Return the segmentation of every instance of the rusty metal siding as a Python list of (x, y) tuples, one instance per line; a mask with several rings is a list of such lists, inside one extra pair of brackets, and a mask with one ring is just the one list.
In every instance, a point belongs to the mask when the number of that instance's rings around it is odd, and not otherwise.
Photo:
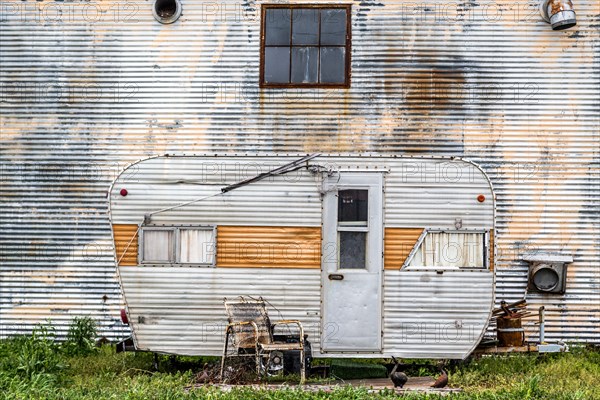
[(576, 260), (570, 267), (566, 295), (558, 296), (527, 295), (531, 306), (546, 305), (548, 340), (584, 340), (600, 343), (600, 220), (599, 154), (600, 12), (596, 0), (576, 1), (577, 27), (555, 32), (538, 16), (536, 1), (463, 3), (393, 1), (352, 3), (352, 85), (350, 89), (304, 90), (258, 90), (259, 2), (224, 3), (183, 1), (183, 16), (169, 27), (153, 20), (148, 1), (57, 2), (12, 1), (0, 3), (1, 114), (0, 119), (1, 228), (0, 247), (0, 335), (30, 331), (34, 323), (52, 317), (62, 331), (73, 315), (90, 315), (100, 320), (103, 333), (112, 338), (125, 334), (118, 320), (119, 292), (115, 272), (105, 196), (112, 179), (126, 164), (146, 156), (165, 153), (354, 151), (461, 156), (476, 160), (490, 176), (497, 194), (497, 299), (516, 300), (525, 294), (527, 268), (521, 254), (534, 249), (571, 252)]

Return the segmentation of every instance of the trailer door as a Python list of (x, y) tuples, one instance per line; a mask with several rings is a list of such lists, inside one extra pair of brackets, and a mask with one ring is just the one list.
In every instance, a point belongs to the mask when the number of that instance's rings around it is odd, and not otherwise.
[(380, 352), (382, 332), (382, 271), (383, 215), (383, 175), (379, 172), (341, 172), (325, 179), (323, 205), (322, 297), (321, 350), (325, 352)]

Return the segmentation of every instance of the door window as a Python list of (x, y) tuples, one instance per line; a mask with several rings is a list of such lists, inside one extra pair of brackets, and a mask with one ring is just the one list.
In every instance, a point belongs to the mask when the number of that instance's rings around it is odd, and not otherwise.
[(338, 191), (338, 220), (337, 224), (338, 236), (338, 269), (365, 269), (367, 256), (368, 216), (368, 190), (349, 189)]

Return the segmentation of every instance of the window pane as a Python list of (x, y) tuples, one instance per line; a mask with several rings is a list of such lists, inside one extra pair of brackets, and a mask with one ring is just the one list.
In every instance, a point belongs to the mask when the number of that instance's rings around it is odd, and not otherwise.
[(340, 253), (339, 258), (339, 268), (344, 269), (362, 269), (366, 268), (365, 262), (366, 256), (366, 243), (367, 233), (365, 232), (339, 231), (339, 247)]
[(292, 58), (291, 81), (293, 83), (313, 83), (317, 82), (318, 70), (318, 47), (294, 47), (292, 50)]
[(292, 35), (292, 44), (297, 45), (318, 45), (319, 15), (319, 9), (294, 9), (293, 12)]
[(212, 264), (214, 256), (215, 248), (213, 230), (201, 229), (180, 229), (180, 250), (179, 259), (181, 263), (191, 263)]
[(267, 9), (265, 17), (267, 21), (264, 21), (265, 27), (265, 45), (290, 45), (290, 39), (291, 9)]
[(360, 225), (366, 225), (368, 214), (368, 190), (356, 190), (342, 190), (338, 192), (338, 222), (365, 222)]
[(482, 233), (462, 233), (428, 232), (424, 240), (410, 264), (412, 266), (427, 266), (446, 267), (469, 268), (484, 268), (485, 264), (484, 255), (485, 251), (484, 242), (485, 235)]
[(345, 83), (345, 48), (341, 47), (322, 47), (320, 57), (320, 83)]
[(321, 45), (345, 45), (346, 41), (346, 9), (327, 9), (325, 10), (321, 10)]
[(173, 262), (172, 251), (173, 248), (174, 232), (167, 230), (144, 230), (143, 233), (144, 240), (143, 259), (144, 262)]
[(289, 83), (290, 61), (290, 48), (286, 47), (285, 48), (277, 47), (265, 47), (264, 74), (264, 81), (268, 83)]

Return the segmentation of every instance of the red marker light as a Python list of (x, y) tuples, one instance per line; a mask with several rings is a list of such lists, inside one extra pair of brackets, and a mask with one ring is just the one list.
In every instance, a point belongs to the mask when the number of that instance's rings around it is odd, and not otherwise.
[(483, 203), (485, 200), (485, 196), (482, 194), (480, 194), (477, 198), (478, 202)]
[(128, 192), (125, 188), (124, 188), (120, 190), (120, 195), (123, 196), (127, 196)]
[(126, 311), (125, 309), (121, 309), (120, 312), (120, 316), (123, 323), (123, 324), (128, 325), (129, 323)]

